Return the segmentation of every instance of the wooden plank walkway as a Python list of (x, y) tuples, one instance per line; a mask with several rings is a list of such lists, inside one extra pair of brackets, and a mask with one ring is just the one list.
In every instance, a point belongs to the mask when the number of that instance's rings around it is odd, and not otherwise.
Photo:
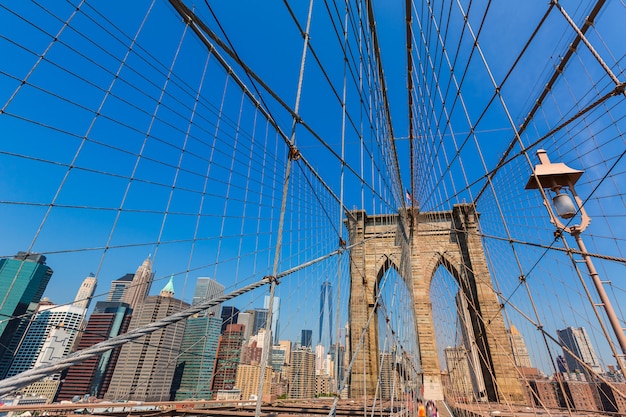
[(443, 401), (436, 401), (437, 413), (437, 417), (454, 417), (450, 410), (447, 406)]

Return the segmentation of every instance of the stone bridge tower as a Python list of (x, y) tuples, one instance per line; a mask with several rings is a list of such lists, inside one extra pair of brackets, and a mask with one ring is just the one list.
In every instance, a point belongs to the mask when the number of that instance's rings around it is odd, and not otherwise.
[(394, 267), (412, 292), (417, 340), (422, 377), (422, 395), (428, 399), (443, 399), (441, 373), (435, 337), (430, 296), (431, 281), (436, 270), (441, 266), (445, 267), (456, 280), (464, 296), (465, 316), (469, 318), (468, 331), (474, 335), (476, 359), (479, 363), (478, 379), (485, 399), (492, 401), (524, 403), (524, 395), (517, 374), (499, 302), (494, 290), (478, 229), (478, 216), (471, 204), (455, 205), (452, 211), (420, 213), (416, 211), (403, 212), (398, 215), (383, 215), (369, 216), (362, 210), (350, 211), (345, 222), (352, 247), (350, 251), (351, 290), (350, 297), (350, 354), (357, 357), (353, 365), (350, 383), (350, 395), (354, 398), (374, 395), (377, 383), (379, 347), (378, 322), (376, 311), (376, 299), (379, 281), (387, 270)]

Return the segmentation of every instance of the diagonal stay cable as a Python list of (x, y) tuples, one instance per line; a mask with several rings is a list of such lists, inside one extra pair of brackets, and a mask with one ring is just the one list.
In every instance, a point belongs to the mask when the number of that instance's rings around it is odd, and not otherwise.
[[(574, 39), (561, 59), (559, 64), (555, 69), (530, 111), (526, 115), (523, 122), (517, 130), (508, 147), (501, 157), (494, 170), (488, 174), (492, 179), (502, 167), (517, 143), (521, 143), (521, 136), (528, 127), (543, 104), (556, 82), (560, 77), (569, 61), (574, 55), (577, 50), (578, 46), (582, 41), (581, 35), (584, 36), (589, 28), (590, 28), (606, 2), (601, 0), (596, 2), (592, 10), (585, 20), (583, 25)], [(489, 180), (483, 186), (476, 196), (475, 201), (478, 201), (489, 185)]]
[[(289, 140), (288, 136), (283, 132), (276, 122), (258, 100), (235, 73), (233, 69), (229, 66), (224, 57), (219, 54), (216, 47), (209, 41), (209, 37), (214, 42), (245, 71), (246, 75), (251, 77), (281, 106), (307, 131), (328, 151), (339, 161), (343, 162), (348, 170), (358, 178), (361, 178), (357, 170), (341, 158), (341, 156), (307, 123), (274, 91), (244, 62), (203, 22), (188, 8), (179, 0), (170, 0), (170, 3), (182, 17), (186, 23), (190, 24), (200, 41), (213, 51), (216, 57), (219, 61), (227, 70), (235, 82), (244, 90), (246, 94), (255, 104), (263, 114), (264, 116), (280, 134), (284, 141), (288, 144)], [(364, 185), (374, 194), (382, 198), (378, 191), (371, 186), (368, 181), (361, 179)], [(304, 157), (300, 154), (300, 158)]]
[(373, 45), (373, 52), (375, 60), (377, 64), (379, 83), (380, 81), (383, 106), (386, 121), (386, 125), (389, 136), (388, 138), (391, 148), (392, 161), (395, 176), (393, 179), (397, 185), (398, 198), (403, 202), (402, 194), (404, 189), (400, 173), (401, 172), (399, 163), (398, 154), (395, 142), (395, 136), (391, 116), (391, 107), (388, 95), (388, 89), (386, 85), (383, 67), (379, 41), (376, 27), (376, 23), (372, 1), (368, 0), (366, 3), (369, 28), (372, 37)]
[(64, 370), (85, 360), (149, 334), (175, 323), (184, 320), (193, 315), (241, 295), (256, 289), (301, 270), (343, 252), (350, 248), (340, 248), (327, 254), (299, 265), (273, 276), (267, 276), (260, 280), (224, 295), (210, 300), (146, 325), (74, 353), (53, 363), (39, 366), (9, 378), (0, 381), (0, 397), (47, 376)]
[(13, 377), (0, 381), (0, 396), (8, 394), (15, 390), (38, 380), (44, 377), (68, 368), (79, 363), (88, 358), (95, 356), (149, 334), (187, 318), (202, 311), (267, 284), (274, 278), (264, 277), (263, 279), (230, 293), (203, 303), (133, 330), (72, 354), (54, 363), (37, 367), (19, 374)]

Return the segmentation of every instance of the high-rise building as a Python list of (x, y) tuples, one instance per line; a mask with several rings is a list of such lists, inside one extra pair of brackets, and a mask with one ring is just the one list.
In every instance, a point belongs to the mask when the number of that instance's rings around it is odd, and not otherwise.
[(326, 358), (326, 354), (324, 346), (322, 344), (318, 344), (315, 349), (316, 361), (315, 365), (316, 373), (317, 375), (324, 373), (324, 362)]
[(319, 326), (319, 336), (318, 343), (323, 345), (327, 350), (333, 343), (333, 311), (332, 290), (332, 286), (330, 282), (327, 281), (321, 284), (320, 297)]
[(92, 297), (95, 292), (97, 284), (97, 280), (93, 274), (90, 274), (83, 282), (75, 298), (73, 305), (77, 307), (83, 308), (87, 310), (89, 306)]
[[(278, 343), (279, 337), (279, 322), (280, 302), (280, 298), (275, 296), (273, 300), (272, 308), (271, 323), (271, 329), (272, 339), (273, 343)], [(264, 302), (264, 309), (269, 310), (269, 303), (270, 297), (265, 295)]]
[(285, 362), (286, 364), (290, 364), (291, 362), (292, 342), (288, 340), (280, 340), (278, 345), (279, 345), (281, 349), (285, 351)]
[(126, 289), (125, 293), (121, 301), (126, 302), (134, 311), (145, 299), (149, 293), (154, 275), (152, 271), (152, 261), (150, 255), (138, 268), (130, 284)]
[(217, 354), (218, 343), (222, 322), (221, 317), (203, 316), (190, 317), (187, 321), (181, 347), (181, 353), (177, 365), (180, 370), (180, 379), (177, 383), (176, 400), (195, 399), (212, 399), (211, 383)]
[(15, 350), (34, 312), (53, 273), (52, 269), (45, 264), (46, 256), (21, 252), (11, 259), (0, 259), (0, 316), (4, 318), (0, 323), (0, 379), (5, 377), (12, 360)]
[(220, 390), (232, 390), (235, 385), (236, 374), (240, 359), (241, 350), (243, 339), (245, 326), (240, 323), (235, 325), (228, 325), (224, 333), (220, 336), (217, 351), (217, 356), (212, 385), (213, 392)]
[(526, 345), (522, 336), (514, 325), (511, 325), (508, 334), (510, 342), (512, 349), (514, 361), (516, 366), (519, 367), (532, 368), (532, 364), (530, 358)]
[(23, 337), (40, 307), (46, 305), (50, 305), (54, 304), (45, 298), (38, 303), (30, 303), (26, 312), (19, 321), (19, 325), (15, 331), (14, 336), (10, 339), (9, 344), (6, 348), (6, 353), (0, 362), (0, 369), (2, 373), (2, 377), (1, 379), (5, 377), (10, 367), (14, 357), (19, 347)]
[[(33, 368), (53, 363), (70, 354), (74, 349), (74, 345), (83, 330), (85, 317), (89, 303), (95, 287), (95, 277), (88, 277), (84, 281), (78, 291), (73, 304), (69, 305), (57, 306), (47, 301), (40, 303), (15, 352), (11, 365), (7, 372), (7, 376), (12, 376)], [(24, 388), (24, 392), (33, 395), (45, 396), (49, 402), (53, 401), (59, 387), (61, 374), (57, 373), (45, 378)]]
[(316, 388), (315, 393), (316, 397), (323, 396), (327, 396), (332, 393), (332, 378), (327, 374), (318, 374), (315, 376), (316, 384)]
[(312, 330), (303, 329), (301, 332), (301, 347), (310, 348), (308, 349), (312, 348)]
[(291, 381), (290, 386), (289, 398), (306, 399), (315, 397), (316, 388), (315, 371), (315, 355), (309, 348), (301, 348), (294, 350), (292, 353)]
[[(121, 347), (105, 352), (99, 356), (89, 358), (69, 368), (60, 390), (55, 401), (71, 400), (75, 396), (82, 396), (86, 394), (101, 399), (107, 391)], [(126, 332), (130, 323), (131, 311), (127, 303), (115, 302), (100, 301), (96, 303), (94, 310), (90, 316), (76, 350), (82, 350)]]
[[(178, 360), (177, 369), (174, 384), (176, 391), (175, 400), (180, 400), (193, 398), (198, 399), (212, 399), (211, 383), (216, 357), (217, 346), (222, 324), (222, 319), (219, 314), (221, 306), (217, 305), (188, 319), (181, 347), (181, 355)], [(197, 305), (222, 295), (224, 291), (224, 286), (209, 278), (197, 278), (192, 305)]]
[[(74, 343), (82, 328), (86, 310), (72, 305), (44, 305), (39, 307), (38, 311), (24, 335), (11, 364), (7, 372), (7, 378), (39, 366), (51, 363), (68, 355), (72, 350)], [(60, 383), (60, 373), (56, 373), (41, 380), (24, 389), (28, 394), (45, 396), (49, 402), (53, 401)]]
[(268, 310), (264, 308), (258, 308), (253, 311), (255, 312), (254, 317), (254, 322), (252, 331), (252, 335), (255, 335), (259, 333), (259, 330), (266, 328), (268, 312)]
[(280, 373), (282, 370), (286, 362), (286, 353), (284, 349), (280, 346), (273, 346), (271, 353), (270, 362), (273, 371)]
[[(241, 399), (244, 400), (255, 399), (258, 395), (261, 367), (259, 364), (250, 365), (246, 364), (240, 364), (237, 369), (235, 387), (241, 390)], [(267, 366), (264, 374), (263, 395), (269, 395), (271, 391), (272, 369)]]
[(253, 364), (260, 364), (262, 359), (263, 348), (262, 343), (265, 333), (261, 332), (262, 336), (260, 344), (257, 338), (252, 339), (249, 344), (244, 343), (242, 346), (241, 357), (240, 363), (248, 365)]
[(238, 317), (240, 313), (239, 309), (233, 306), (222, 306), (222, 311), (221, 315), (222, 321), (221, 334), (225, 331), (227, 325), (232, 324), (238, 324)]
[[(81, 328), (86, 313), (86, 309), (70, 305), (57, 305), (46, 303), (46, 305), (41, 305), (32, 320), (16, 352), (11, 365), (7, 373), (7, 377), (13, 376), (49, 361), (55, 357), (60, 358), (70, 353)], [(58, 375), (54, 377), (58, 379)]]
[[(205, 277), (199, 277), (197, 280), (192, 302), (194, 306), (223, 295), (225, 287), (213, 279)], [(211, 307), (205, 314), (213, 315), (215, 317), (221, 317), (221, 304)]]
[(557, 330), (557, 334), (560, 342), (570, 350), (572, 354), (564, 350), (564, 355), (569, 373), (578, 372), (585, 374), (589, 374), (588, 370), (579, 362), (581, 361), (590, 367), (594, 373), (601, 373), (603, 372), (597, 357), (587, 333), (584, 327), (574, 328), (576, 327), (569, 327), (565, 329)]
[(344, 359), (346, 354), (346, 350), (344, 346), (339, 344), (340, 343), (336, 343), (331, 346), (329, 353), (333, 364), (333, 371), (334, 377), (338, 387), (342, 382), (345, 374)]
[[(254, 326), (254, 320), (255, 312), (252, 310), (248, 310), (245, 312), (239, 312), (237, 320), (237, 324), (240, 324), (244, 326), (244, 340), (249, 340), (252, 334), (252, 330)], [(224, 331), (221, 332), (224, 333)]]
[[(173, 396), (171, 388), (185, 328), (185, 321), (181, 321), (156, 331), (133, 342), (123, 345), (107, 392), (103, 398), (110, 400), (163, 401), (170, 400)], [(133, 309), (133, 315), (130, 323), (129, 330), (144, 326), (189, 308), (189, 304), (174, 297), (173, 276), (158, 296), (148, 296)]]
[(112, 281), (110, 289), (106, 301), (113, 302), (122, 302), (129, 286), (131, 285), (135, 274), (129, 273), (116, 280)]

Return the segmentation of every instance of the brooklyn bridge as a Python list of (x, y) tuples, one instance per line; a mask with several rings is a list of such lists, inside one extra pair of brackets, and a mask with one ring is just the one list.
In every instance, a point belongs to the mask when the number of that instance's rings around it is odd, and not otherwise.
[(623, 0), (493, 2), (489, 0), (203, 1), (176, 0), (32, 2), (0, 3), (0, 398), (2, 415), (56, 415), (371, 416), (597, 416), (626, 415), (626, 198), (625, 7)]

